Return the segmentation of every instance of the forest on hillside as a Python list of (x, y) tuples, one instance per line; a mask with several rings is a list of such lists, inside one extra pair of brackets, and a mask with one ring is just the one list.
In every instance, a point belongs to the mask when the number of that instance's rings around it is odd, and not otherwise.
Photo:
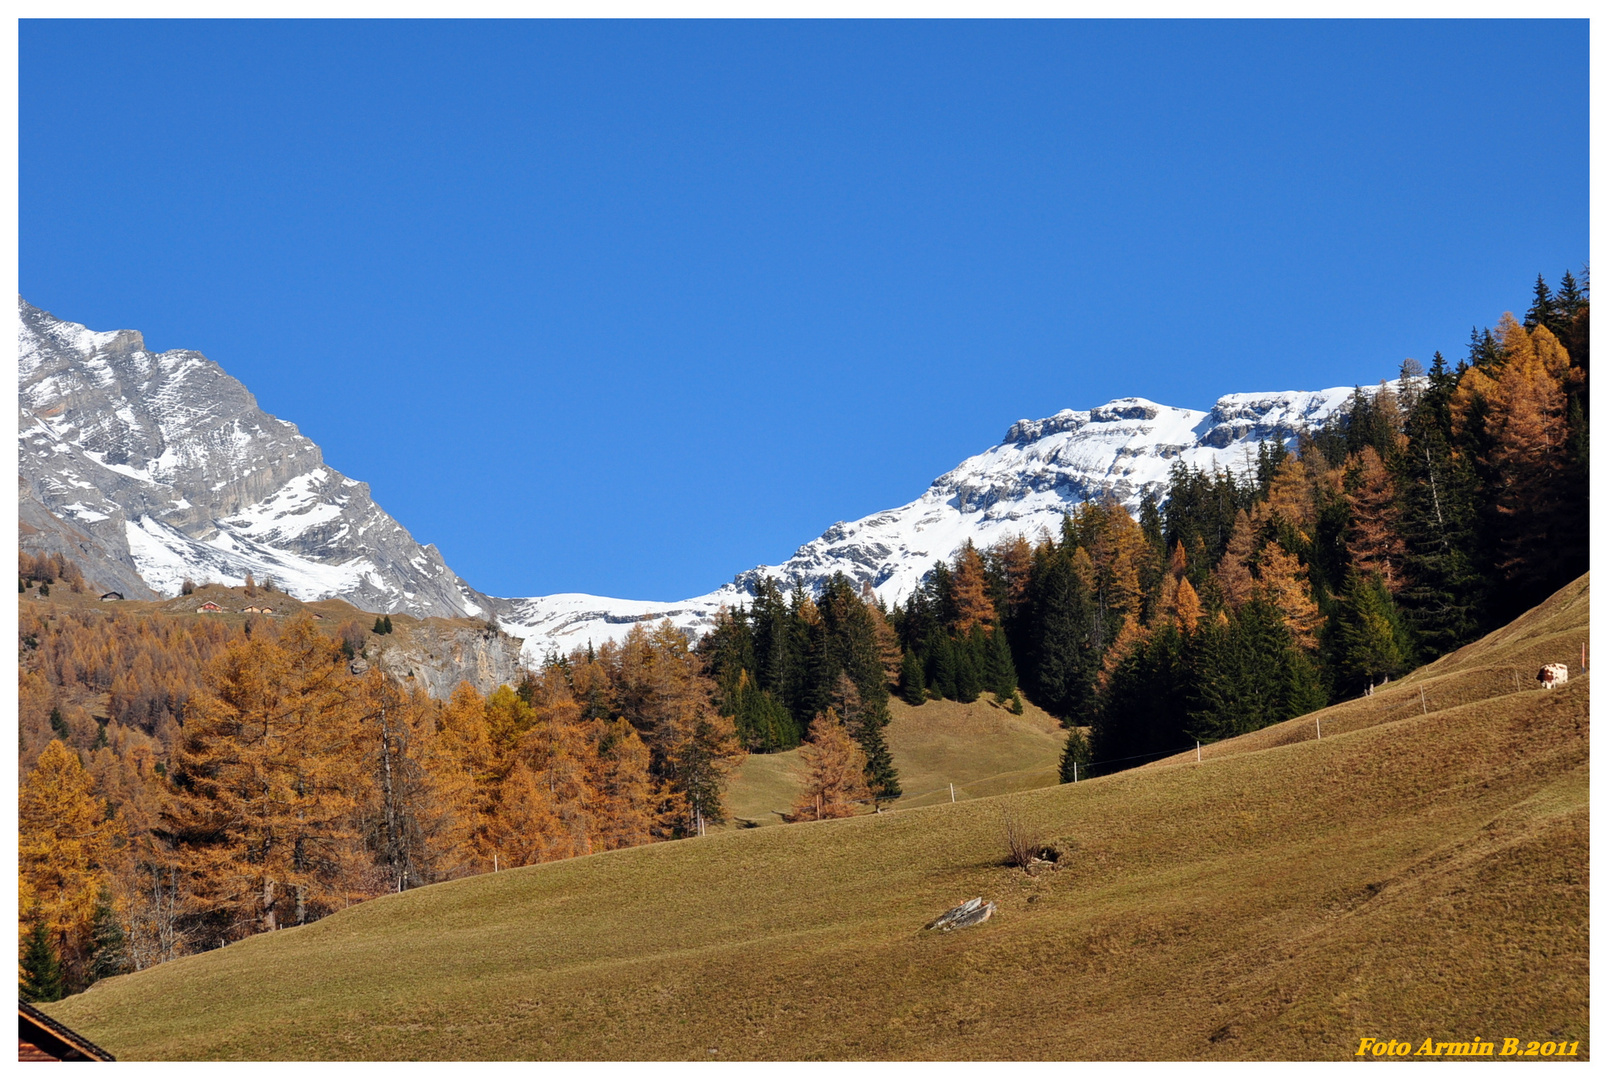
[(1540, 276), (1529, 312), (1472, 332), (1467, 356), (1453, 366), (1437, 351), (1428, 368), (1407, 359), (1396, 380), (1356, 391), (1345, 409), (1289, 447), (1270, 440), (1240, 470), (1174, 468), (1165, 492), (1146, 495), (1136, 518), (1112, 499), (1083, 503), (1066, 516), (1058, 536), (1018, 537), (935, 565), (920, 588), (889, 612), (839, 578), (815, 601), (796, 589), (788, 602), (769, 584), (748, 609), (728, 613), (699, 646), (743, 739), (756, 752), (795, 745), (828, 701), (854, 720), (874, 790), (898, 793), (879, 735), (890, 688), (914, 705), (934, 696), (969, 702), (989, 693), (1004, 704), (1021, 689), (1069, 727), (1065, 778), (1136, 765), (1194, 744), (1241, 734), (1361, 693), (1501, 626), (1587, 569), (1589, 302), (1586, 286), (1566, 272), (1556, 295)]
[(837, 577), (817, 594), (769, 581), (695, 643), (666, 623), (546, 663), (485, 698), (465, 684), (443, 702), (354, 663), (372, 629), (256, 616), (241, 624), (53, 603), (49, 586), (82, 592), (86, 582), (65, 558), (22, 556), (19, 574), (19, 802), (20, 993), (49, 1001), (106, 977), (318, 917), (371, 897), (452, 878), (690, 835), (724, 820), (726, 779), (745, 755), (803, 747), (808, 778), (793, 818), (838, 817), (900, 796), (899, 776), (884, 739), (889, 698), (980, 700), (1019, 710), (1022, 692), (1068, 726), (1063, 778), (1134, 766), (1192, 743), (1234, 736), (1359, 693), (1496, 628), (1587, 569), (1589, 306), (1587, 285), (1566, 273), (1556, 294), (1539, 277), (1530, 311), (1473, 333), (1466, 358), (1403, 363), (1398, 381), (1356, 391), (1345, 411), (1289, 448), (1269, 441), (1244, 468), (1201, 472), (1182, 467), (1133, 514), (1109, 498), (1077, 506), (1056, 535), (1019, 536), (982, 551), (968, 546), (890, 610), (865, 586)]

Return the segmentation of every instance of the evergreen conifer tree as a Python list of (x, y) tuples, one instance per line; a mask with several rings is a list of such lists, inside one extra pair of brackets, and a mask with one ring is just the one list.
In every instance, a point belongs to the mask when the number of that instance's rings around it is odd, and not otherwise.
[[(1554, 298), (1553, 305), (1562, 323), (1567, 325), (1587, 302), (1586, 297), (1572, 273), (1566, 270), (1562, 277), (1559, 289)], [(1551, 327), (1556, 334), (1558, 327)]]
[(1363, 576), (1354, 572), (1348, 576), (1345, 592), (1340, 600), (1336, 627), (1341, 678), (1355, 689), (1369, 688), (1386, 678), (1399, 675), (1409, 667), (1412, 649), (1405, 630), (1387, 589), (1376, 575)]
[(88, 975), (90, 983), (128, 971), (126, 935), (117, 914), (109, 888), (103, 886), (98, 896), (92, 922), (91, 950)]
[(1214, 740), (1246, 733), (1297, 715), (1305, 701), (1299, 690), (1306, 681), (1293, 667), (1299, 654), (1280, 613), (1268, 601), (1259, 598), (1250, 601), (1224, 623), (1207, 623), (1196, 634), (1189, 649), (1190, 685), (1190, 734), (1197, 738)]
[(876, 801), (880, 803), (897, 799), (902, 795), (902, 786), (883, 733), (883, 724), (866, 724), (856, 735), (856, 740), (865, 755), (866, 761), (864, 772), (867, 783)]
[(1064, 719), (1083, 717), (1088, 707), (1101, 656), (1092, 644), (1094, 619), (1091, 600), (1085, 587), (1064, 557), (1052, 560), (1038, 586), (1035, 602), (1035, 622), (1039, 628), (1034, 677), (1034, 699), (1054, 714)]
[(1088, 776), (1088, 767), (1090, 760), (1090, 746), (1082, 728), (1074, 727), (1069, 730), (1060, 760), (1059, 777), (1061, 783), (1069, 783)]
[(987, 640), (985, 664), (987, 687), (1001, 702), (1012, 697), (1017, 689), (1018, 675), (1004, 628), (996, 628)]
[(1540, 325), (1555, 331), (1559, 320), (1557, 306), (1550, 290), (1542, 275), (1538, 274), (1534, 288), (1532, 304), (1524, 319), (1524, 328), (1531, 331)]
[(956, 609), (952, 575), (948, 566), (940, 559), (934, 565), (927, 578), (926, 586), (931, 602), (931, 610), (935, 621), (939, 627), (947, 629), (954, 626), (958, 614)]
[(923, 672), (923, 666), (918, 656), (912, 651), (906, 651), (902, 662), (900, 686), (902, 699), (909, 705), (918, 706), (926, 700), (925, 680)]
[(927, 682), (928, 686), (937, 696), (953, 700), (957, 699), (957, 664), (954, 647), (947, 634), (940, 632), (934, 635), (928, 660), (929, 668)]
[(1402, 508), (1399, 528), (1406, 547), (1404, 567), (1408, 583), (1399, 597), (1405, 616), (1432, 654), (1441, 655), (1479, 636), (1483, 618), (1485, 582), (1476, 568), (1486, 561), (1481, 553), (1476, 476), (1467, 456), (1454, 453), (1451, 402), (1458, 383), (1438, 351), (1427, 374), (1427, 386), (1405, 421), (1406, 446), (1396, 462)]
[(1189, 691), (1189, 672), (1185, 652), (1185, 638), (1169, 620), (1129, 650), (1114, 668), (1100, 698), (1094, 720), (1091, 753), (1103, 770), (1108, 764), (1118, 769), (1133, 767), (1149, 759), (1182, 749), (1188, 737), (1185, 730)]
[(63, 970), (51, 941), (51, 936), (44, 917), (36, 910), (31, 914), (29, 930), (24, 940), (24, 949), (19, 968), (19, 999), (31, 1003), (46, 1003), (59, 1000), (66, 995), (67, 989)]
[(967, 704), (977, 701), (984, 688), (983, 681), (972, 639), (968, 636), (955, 639), (954, 644), (955, 670), (955, 700)]

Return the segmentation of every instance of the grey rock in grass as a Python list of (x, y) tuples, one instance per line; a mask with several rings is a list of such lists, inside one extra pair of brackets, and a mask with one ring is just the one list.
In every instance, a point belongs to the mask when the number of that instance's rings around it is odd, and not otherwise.
[(946, 931), (974, 926), (986, 921), (996, 912), (995, 902), (985, 902), (979, 896), (948, 910), (926, 925), (925, 929)]

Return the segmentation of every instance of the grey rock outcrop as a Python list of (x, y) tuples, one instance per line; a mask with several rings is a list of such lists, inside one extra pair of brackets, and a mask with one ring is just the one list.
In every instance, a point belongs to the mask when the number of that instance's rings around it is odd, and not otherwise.
[(372, 639), (366, 654), (376, 666), (403, 683), (416, 679), (432, 697), (447, 699), (462, 681), (470, 683), (481, 695), (488, 695), (501, 685), (517, 685), (521, 673), (520, 658), (522, 642), (489, 624), (480, 622), (434, 620), (411, 626), (404, 640), (387, 637)]

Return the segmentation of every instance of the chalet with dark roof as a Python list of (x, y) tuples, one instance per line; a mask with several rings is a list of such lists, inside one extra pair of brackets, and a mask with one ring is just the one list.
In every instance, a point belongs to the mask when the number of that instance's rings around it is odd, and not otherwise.
[(32, 1005), (19, 1001), (19, 1062), (54, 1061), (116, 1061), (114, 1056)]

